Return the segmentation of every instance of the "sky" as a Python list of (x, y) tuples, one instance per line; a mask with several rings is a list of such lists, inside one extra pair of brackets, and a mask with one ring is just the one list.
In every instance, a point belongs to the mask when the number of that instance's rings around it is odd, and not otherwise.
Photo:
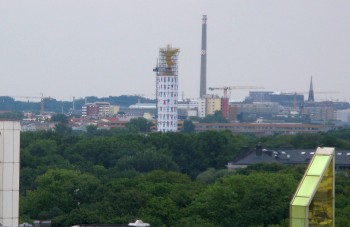
[[(199, 98), (201, 32), (201, 23), (202, 15), (207, 15), (207, 87), (240, 86), (261, 86), (266, 91), (297, 92), (308, 92), (310, 79), (312, 75), (316, 100), (329, 100), (350, 101), (350, 1), (346, 0), (220, 0), (35, 0), (18, 1), (14, 0), (0, 0), (0, 95), (19, 96), (48, 96), (61, 100), (70, 100), (74, 97), (96, 96), (101, 97), (127, 95), (139, 95), (155, 98), (155, 75), (152, 70), (155, 66), (160, 47), (164, 47), (168, 44), (180, 48), (179, 61), (179, 93), (186, 98)], [(250, 90), (232, 90), (230, 99), (243, 100)], [(214, 92), (222, 96), (222, 91), (218, 90)]]

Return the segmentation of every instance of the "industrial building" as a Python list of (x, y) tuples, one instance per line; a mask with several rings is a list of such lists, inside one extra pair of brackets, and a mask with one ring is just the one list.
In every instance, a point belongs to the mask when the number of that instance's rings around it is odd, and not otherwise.
[(325, 122), (332, 121), (336, 119), (336, 114), (333, 108), (332, 107), (320, 106), (311, 106), (307, 107), (303, 107), (302, 110), (302, 114), (310, 116), (311, 121), (316, 122)]
[(195, 131), (199, 131), (197, 132), (212, 130), (216, 131), (225, 130), (229, 130), (235, 134), (244, 133), (248, 133), (253, 134), (257, 136), (265, 136), (277, 134), (289, 134), (306, 133), (310, 133), (325, 132), (333, 128), (331, 126), (311, 124), (293, 123), (195, 123)]
[(0, 226), (19, 226), (19, 192), (20, 150), (20, 131), (21, 127), (19, 122), (9, 121), (0, 121), (0, 167), (1, 171), (0, 176)]
[(303, 94), (295, 93), (272, 92), (273, 91), (249, 91), (249, 96), (245, 98), (245, 103), (262, 102), (273, 102), (277, 103), (282, 106), (287, 107), (292, 107), (297, 108), (301, 106), (304, 102), (304, 96)]
[(157, 107), (157, 130), (161, 132), (177, 131), (178, 109), (178, 60), (179, 48), (172, 48), (169, 44), (164, 48), (159, 48), (159, 57), (157, 66), (154, 70), (156, 73), (156, 85)]

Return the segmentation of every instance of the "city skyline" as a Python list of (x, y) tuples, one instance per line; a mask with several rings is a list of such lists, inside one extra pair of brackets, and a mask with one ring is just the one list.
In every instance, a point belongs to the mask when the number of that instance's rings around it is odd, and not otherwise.
[[(185, 98), (198, 98), (200, 81), (201, 25), (202, 15), (208, 15), (207, 47), (207, 86), (211, 87), (248, 85), (265, 87), (265, 91), (308, 92), (311, 75), (316, 100), (335, 99), (350, 101), (350, 91), (347, 87), (350, 71), (350, 28), (346, 23), (349, 19), (350, 2), (346, 1), (286, 1), (281, 2), (269, 1), (224, 1), (195, 0), (163, 1), (159, 0), (141, 1), (93, 1), (89, 0), (83, 1), (5, 1), (0, 2), (0, 24), (2, 31), (0, 38), (0, 95), (21, 96), (38, 96), (42, 94), (61, 100), (71, 100), (73, 96), (77, 98), (93, 95), (100, 97), (126, 95), (142, 95), (155, 98), (155, 77), (152, 71), (156, 62), (159, 47), (171, 44), (181, 49), (181, 57), (179, 61), (179, 93), (184, 92)], [(231, 99), (241, 100), (248, 95), (248, 91), (232, 91)], [(317, 91), (339, 91), (338, 94), (318, 95)]]

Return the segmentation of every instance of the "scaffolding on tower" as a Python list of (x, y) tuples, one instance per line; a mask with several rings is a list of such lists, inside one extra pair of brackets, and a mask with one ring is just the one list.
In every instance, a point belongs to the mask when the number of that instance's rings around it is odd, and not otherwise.
[(177, 122), (178, 116), (177, 112), (178, 90), (178, 60), (179, 48), (172, 48), (169, 44), (165, 47), (159, 49), (159, 56), (156, 68), (152, 71), (156, 72), (156, 77), (157, 113), (157, 130), (162, 132), (173, 131), (177, 131)]

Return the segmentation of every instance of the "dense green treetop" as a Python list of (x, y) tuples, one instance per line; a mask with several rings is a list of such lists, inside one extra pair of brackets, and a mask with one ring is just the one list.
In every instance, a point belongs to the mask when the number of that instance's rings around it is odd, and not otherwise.
[[(254, 147), (260, 141), (264, 147), (281, 147), (314, 148), (318, 145), (331, 146), (338, 148), (349, 149), (350, 129), (326, 133), (291, 135), (282, 135), (260, 138), (249, 135), (233, 135), (230, 131), (191, 133), (143, 133), (139, 130), (130, 129), (120, 130), (99, 130), (92, 128), (85, 133), (76, 134), (61, 122), (54, 132), (25, 132), (21, 134), (20, 211), (21, 222), (37, 219), (49, 219), (53, 221), (53, 226), (68, 226), (81, 223), (128, 223), (140, 219), (150, 223), (152, 227), (163, 226), (275, 226), (288, 226), (288, 215), (289, 203), (305, 170), (306, 165), (290, 166), (275, 164), (259, 164), (235, 171), (226, 170), (225, 165), (241, 154), (241, 147), (246, 146)], [(338, 172), (336, 176), (336, 226), (350, 226), (350, 222), (347, 216), (350, 209), (350, 186), (349, 172)]]

